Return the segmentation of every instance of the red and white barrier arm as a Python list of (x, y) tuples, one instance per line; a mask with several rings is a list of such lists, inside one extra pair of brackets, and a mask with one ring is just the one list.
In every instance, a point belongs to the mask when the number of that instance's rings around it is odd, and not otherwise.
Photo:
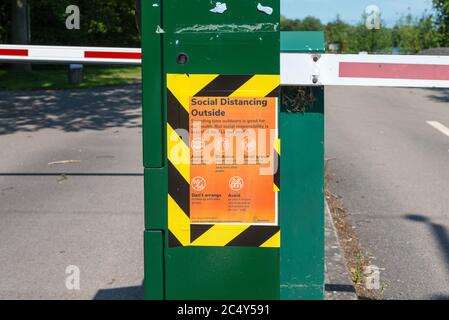
[[(332, 85), (410, 87), (432, 87), (449, 88), (449, 56), (415, 56), (393, 55), (345, 55), (281, 53), (281, 85), (302, 85), (306, 86), (321, 85), (327, 86)], [(135, 48), (75, 47), (0, 45), (0, 62), (68, 63), (127, 64), (137, 65), (141, 64), (141, 49)]]
[(9, 45), (0, 45), (0, 62), (23, 62), (46, 63), (73, 63), (120, 64), (132, 64), (137, 65), (141, 64), (141, 49), (135, 48), (116, 48), (94, 47), (75, 47), (53, 46), (31, 46)]
[(287, 85), (362, 86), (412, 87), (426, 87), (449, 88), (449, 56), (374, 55), (344, 55), (324, 54), (320, 55), (287, 53), (282, 53), (281, 58), (281, 84)]

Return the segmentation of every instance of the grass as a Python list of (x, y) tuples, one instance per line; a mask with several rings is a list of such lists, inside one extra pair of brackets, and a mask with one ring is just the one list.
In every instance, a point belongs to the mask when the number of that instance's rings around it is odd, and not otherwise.
[(75, 88), (88, 88), (115, 85), (129, 84), (137, 82), (141, 80), (141, 68), (137, 66), (128, 67), (116, 66), (84, 66), (84, 77), (82, 83), (75, 85), (69, 83), (68, 76), (67, 66), (53, 66), (33, 65), (33, 71), (29, 73), (16, 71), (9, 69), (0, 69), (0, 90), (37, 90), (41, 89), (50, 90), (68, 89)]
[(353, 277), (353, 280), (355, 284), (360, 284), (362, 280), (363, 272), (364, 261), (363, 256), (359, 253), (356, 258), (356, 265)]

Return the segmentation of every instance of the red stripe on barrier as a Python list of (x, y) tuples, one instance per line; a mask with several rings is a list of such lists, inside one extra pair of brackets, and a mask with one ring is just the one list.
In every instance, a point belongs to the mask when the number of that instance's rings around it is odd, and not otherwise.
[(91, 58), (112, 59), (131, 59), (140, 60), (142, 55), (141, 53), (135, 52), (137, 53), (127, 52), (112, 52), (90, 51), (86, 51), (85, 54), (85, 58)]
[(28, 50), (26, 49), (0, 49), (0, 55), (7, 56), (28, 56)]
[(346, 62), (340, 62), (339, 67), (339, 76), (342, 78), (372, 78), (395, 79), (424, 80), (449, 80), (449, 65), (439, 65), (407, 64), (383, 63), (368, 63)]

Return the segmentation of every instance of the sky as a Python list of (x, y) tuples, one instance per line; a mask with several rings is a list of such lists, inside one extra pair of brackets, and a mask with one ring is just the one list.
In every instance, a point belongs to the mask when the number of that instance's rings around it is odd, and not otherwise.
[(410, 13), (416, 16), (422, 15), (426, 9), (430, 12), (432, 8), (432, 0), (281, 0), (281, 14), (289, 18), (303, 18), (310, 15), (320, 18), (325, 23), (334, 20), (338, 13), (341, 19), (349, 23), (354, 24), (359, 22), (362, 14), (367, 6), (372, 5), (376, 5), (381, 9), (382, 18), (388, 26), (393, 26), (398, 19), (404, 14)]

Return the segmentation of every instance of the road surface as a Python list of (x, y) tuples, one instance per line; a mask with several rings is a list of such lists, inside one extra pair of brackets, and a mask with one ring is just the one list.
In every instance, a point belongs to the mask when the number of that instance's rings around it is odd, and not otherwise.
[[(0, 299), (142, 299), (143, 251), (143, 185), (141, 151), (141, 136), (140, 87), (136, 85), (122, 87), (89, 90), (26, 92), (22, 93), (0, 92)], [(67, 290), (66, 277), (74, 273), (66, 274), (66, 268), (72, 265), (78, 267), (80, 272), (80, 290)], [(72, 163), (48, 164), (54, 162), (72, 160)], [(75, 282), (69, 281), (69, 288), (73, 288)]]
[(330, 172), (333, 177), (331, 185), (332, 191), (343, 197), (344, 205), (349, 211), (362, 245), (373, 258), (373, 263), (381, 268), (381, 283), (384, 288), (384, 299), (449, 299), (449, 128), (449, 90), (394, 88), (328, 87), (326, 92), (326, 158), (337, 158), (329, 163)]
[[(142, 178), (140, 92), (139, 85), (94, 90), (12, 93), (0, 92), (0, 290), (0, 299), (142, 299), (142, 280), (143, 182)], [(374, 263), (383, 269), (381, 279), (385, 289), (385, 298), (426, 298), (440, 299), (449, 297), (449, 138), (443, 129), (449, 126), (449, 92), (442, 90), (359, 88), (326, 88), (327, 127), (326, 156), (338, 158), (329, 165), (334, 177), (332, 187), (334, 192), (342, 195), (354, 221), (363, 245), (374, 258)], [(69, 290), (66, 286), (66, 267), (76, 265), (80, 271), (80, 290)], [(71, 163), (48, 164), (67, 160), (76, 160)]]

